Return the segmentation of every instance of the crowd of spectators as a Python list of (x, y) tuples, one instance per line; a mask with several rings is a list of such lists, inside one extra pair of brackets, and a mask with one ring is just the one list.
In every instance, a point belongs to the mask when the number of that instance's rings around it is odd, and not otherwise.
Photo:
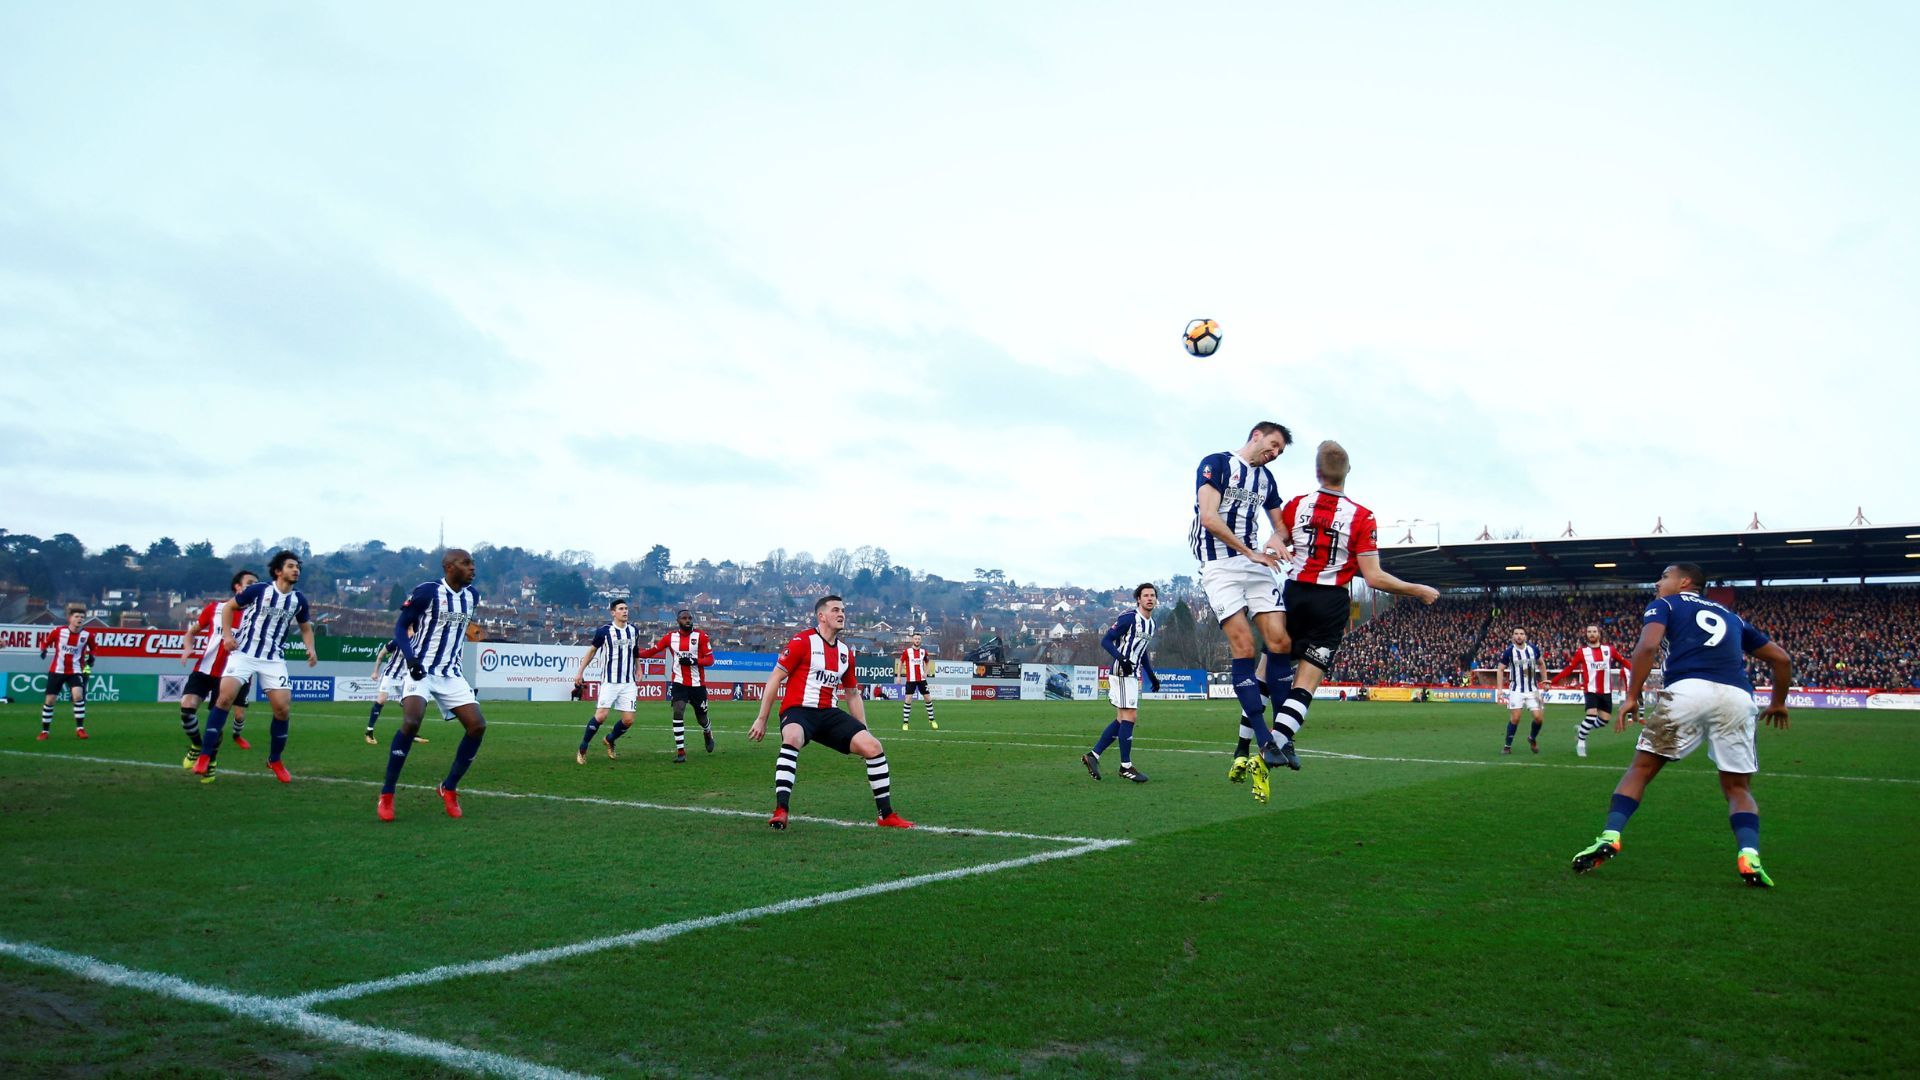
[[(1386, 684), (1459, 685), (1471, 679), (1472, 668), (1493, 668), (1514, 627), (1525, 627), (1552, 675), (1564, 668), (1572, 651), (1585, 644), (1584, 627), (1598, 624), (1604, 641), (1629, 655), (1638, 637), (1646, 595), (1636, 593), (1589, 593), (1554, 596), (1520, 595), (1446, 596), (1430, 607), (1401, 601), (1350, 631), (1335, 666), (1337, 681)], [(1920, 688), (1920, 586), (1747, 587), (1733, 591), (1729, 606), (1782, 644), (1793, 659), (1795, 685), (1834, 688)], [(1763, 664), (1752, 667), (1757, 683), (1770, 677)]]
[[(1779, 643), (1793, 660), (1795, 685), (1829, 688), (1912, 688), (1920, 685), (1920, 586), (1883, 586), (1800, 588), (1750, 588), (1737, 590), (1732, 608)], [(1762, 664), (1751, 667), (1757, 683), (1771, 681), (1771, 675)]]
[(1473, 655), (1487, 623), (1488, 605), (1484, 599), (1447, 596), (1428, 606), (1412, 602), (1398, 602), (1349, 632), (1336, 659), (1334, 676), (1341, 682), (1453, 685), (1461, 682), (1467, 660)]

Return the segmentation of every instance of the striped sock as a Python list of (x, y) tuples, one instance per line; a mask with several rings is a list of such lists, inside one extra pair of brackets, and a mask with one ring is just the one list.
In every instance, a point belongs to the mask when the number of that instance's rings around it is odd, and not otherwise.
[(696, 720), (703, 731), (710, 731), (710, 722), (707, 707), (703, 705), (697, 705), (695, 710)]
[(1251, 750), (1251, 744), (1253, 737), (1253, 730), (1243, 714), (1238, 730), (1238, 737), (1234, 757), (1247, 757)]
[(1579, 725), (1577, 731), (1578, 738), (1584, 740), (1589, 732), (1601, 729), (1606, 726), (1606, 721), (1595, 714), (1588, 714)]
[(200, 732), (197, 713), (197, 708), (190, 709), (183, 706), (180, 710), (181, 724), (183, 732), (192, 749), (197, 753), (200, 743)]
[(1312, 700), (1311, 692), (1294, 686), (1289, 690), (1283, 702), (1279, 705), (1275, 718), (1274, 726), (1277, 731), (1282, 731), (1287, 741), (1292, 741), (1304, 725), (1307, 712)]
[(43, 704), (41, 719), (42, 729), (43, 733), (49, 731), (54, 713), (54, 707), (52, 703)]
[(246, 721), (246, 715), (244, 707), (237, 706), (231, 715), (234, 736), (238, 737), (243, 733)]
[(935, 721), (934, 708), (931, 697), (924, 699), (925, 710), (929, 724), (932, 725)]
[(912, 700), (910, 696), (903, 695), (902, 700), (902, 717), (903, 727), (910, 725)]
[(73, 712), (76, 729), (84, 729), (85, 725), (86, 708), (86, 704), (84, 700), (76, 700), (73, 704)]
[(683, 754), (685, 750), (685, 725), (683, 712), (676, 712), (673, 717), (672, 728), (675, 749), (677, 754)]
[(796, 779), (799, 752), (797, 748), (782, 745), (775, 772), (775, 788), (777, 807), (788, 808), (791, 795)]
[(875, 800), (879, 815), (884, 818), (892, 812), (890, 797), (890, 771), (886, 756), (882, 753), (866, 761), (867, 776)]

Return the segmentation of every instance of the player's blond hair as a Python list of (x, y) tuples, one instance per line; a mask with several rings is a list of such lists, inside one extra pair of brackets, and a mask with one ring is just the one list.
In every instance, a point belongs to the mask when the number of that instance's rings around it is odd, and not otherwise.
[(1318, 445), (1316, 457), (1316, 474), (1322, 482), (1338, 485), (1344, 484), (1350, 471), (1350, 459), (1348, 454), (1340, 444), (1332, 440), (1326, 440)]

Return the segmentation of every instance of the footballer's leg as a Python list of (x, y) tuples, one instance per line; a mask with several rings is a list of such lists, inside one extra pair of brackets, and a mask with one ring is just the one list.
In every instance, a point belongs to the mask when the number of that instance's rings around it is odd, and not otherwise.
[(609, 713), (611, 709), (603, 708), (598, 708), (591, 715), (576, 752), (576, 764), (585, 765), (587, 752), (594, 737), (601, 727)]
[(1509, 719), (1506, 730), (1505, 741), (1502, 751), (1502, 755), (1509, 755), (1512, 751), (1512, 743), (1518, 729), (1520, 715), (1522, 710), (1518, 708), (1509, 708)]
[[(291, 690), (271, 690), (268, 694), (271, 718), (270, 727), (270, 745), (267, 767), (281, 783), (291, 783), (291, 777), (281, 760), (287, 743), (290, 729)], [(236, 731), (236, 746), (240, 743)]]
[(1536, 698), (1533, 714), (1533, 719), (1528, 742), (1532, 752), (1539, 754), (1538, 740), (1543, 721), (1543, 709)]
[(377, 691), (376, 696), (371, 705), (370, 712), (364, 734), (364, 741), (370, 745), (378, 745), (374, 733), (376, 724), (380, 714), (388, 700), (388, 695), (385, 690)]
[(468, 701), (453, 708), (454, 718), (462, 725), (465, 733), (457, 747), (448, 774), (438, 787), (448, 816), (458, 818), (463, 817), (457, 796), (457, 787), (477, 755), (486, 730), (486, 723), (477, 702)]
[(1583, 758), (1588, 755), (1587, 738), (1589, 733), (1606, 727), (1612, 722), (1611, 714), (1591, 707), (1586, 710), (1585, 717), (1579, 725), (1576, 735), (1576, 755)]
[(674, 763), (681, 764), (686, 762), (685, 740), (685, 714), (687, 703), (685, 696), (677, 695), (671, 704), (671, 724), (675, 753)]
[(1605, 827), (1593, 843), (1576, 855), (1572, 863), (1573, 870), (1578, 873), (1587, 873), (1621, 852), (1621, 834), (1628, 821), (1638, 808), (1647, 786), (1666, 764), (1668, 759), (1641, 748), (1611, 795)]
[(217, 701), (209, 708), (206, 722), (202, 735), (201, 752), (193, 767), (193, 771), (202, 777), (203, 782), (212, 782), (215, 776), (217, 756), (227, 717), (240, 693), (241, 681), (228, 675), (220, 681)]
[[(50, 729), (55, 710), (55, 706), (58, 696), (58, 690), (51, 690), (44, 697), (43, 707), (41, 713), (41, 730), (38, 736), (38, 741), (47, 741), (50, 737)], [(49, 687), (54, 686), (53, 677), (49, 676)]]
[(615, 746), (618, 740), (626, 734), (633, 726), (635, 714), (631, 712), (622, 712), (621, 718), (602, 739), (603, 747), (609, 759), (617, 759), (618, 755)]
[(929, 691), (923, 691), (921, 697), (925, 709), (930, 730), (938, 730), (938, 725), (935, 716), (934, 702)]
[(198, 694), (188, 693), (182, 696), (179, 704), (182, 732), (188, 743), (187, 755), (183, 762), (184, 767), (191, 768), (199, 754), (200, 736), (198, 717), (198, 708), (201, 698)]
[(76, 738), (83, 739), (89, 738), (85, 729), (86, 708), (85, 691), (83, 683), (76, 683), (72, 686), (70, 697), (75, 725)]
[(1148, 781), (1146, 774), (1136, 769), (1132, 761), (1131, 750), (1133, 733), (1137, 719), (1137, 709), (1120, 709), (1118, 713), (1117, 723), (1119, 728), (1117, 735), (1121, 758), (1121, 766), (1119, 774), (1122, 778), (1135, 783), (1144, 783)]
[(882, 745), (869, 731), (861, 730), (849, 740), (849, 751), (864, 758), (868, 780), (878, 813), (878, 824), (883, 827), (910, 828), (912, 823), (902, 818), (893, 810), (890, 795), (890, 769)]
[(703, 735), (705, 751), (712, 754), (715, 750), (715, 742), (710, 721), (708, 703), (704, 700), (699, 700), (694, 703), (696, 718)]
[(1730, 826), (1735, 835), (1738, 848), (1735, 868), (1747, 885), (1757, 887), (1772, 887), (1773, 882), (1762, 865), (1758, 849), (1760, 824), (1757, 805), (1750, 792), (1751, 774), (1721, 771), (1719, 775), (1720, 786), (1728, 801)]
[(394, 794), (408, 755), (424, 717), (426, 702), (423, 691), (416, 695), (402, 697), (402, 719), (391, 744), (382, 791), (377, 800), (377, 817), (383, 821), (394, 821)]
[(776, 810), (768, 825), (775, 830), (784, 830), (787, 826), (790, 801), (796, 779), (800, 751), (806, 742), (806, 730), (797, 723), (782, 723), (782, 743), (776, 765), (775, 780)]

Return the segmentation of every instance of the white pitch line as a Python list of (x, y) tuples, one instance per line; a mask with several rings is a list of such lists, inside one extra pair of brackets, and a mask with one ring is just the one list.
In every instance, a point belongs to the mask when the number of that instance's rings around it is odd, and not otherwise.
[(985, 864), (935, 872), (724, 913), (678, 921), (646, 929), (566, 945), (518, 953), (489, 960), (446, 965), (407, 974), (366, 981), (281, 999), (287, 1007), (302, 1008), (474, 975), (497, 974), (615, 948), (665, 940), (689, 932), (834, 904), (941, 882), (1011, 870), (1050, 861), (1069, 858), (1131, 844), (1130, 840), (1093, 840), (1074, 847)]
[[(766, 812), (732, 808), (678, 805), (587, 796), (572, 796), (543, 793), (490, 790), (462, 787), (459, 793), (464, 796), (551, 801), (614, 807), (761, 819), (767, 817)], [(916, 824), (911, 831), (938, 835), (1000, 838), (1068, 845), (1103, 844), (1102, 838)], [(34, 751), (0, 750), (0, 754), (19, 757), (37, 758), (183, 771), (178, 765), (150, 761)], [(825, 818), (808, 815), (793, 815), (791, 821), (851, 828), (875, 828), (874, 821)], [(297, 775), (299, 782), (380, 787), (383, 782), (303, 773)], [(222, 771), (222, 778), (269, 779), (270, 773)], [(401, 789), (435, 791), (433, 785), (400, 784)]]
[(217, 1008), (242, 1018), (358, 1048), (429, 1060), (453, 1069), (523, 1080), (589, 1080), (587, 1075), (554, 1068), (513, 1057), (323, 1015), (281, 999), (237, 993), (194, 983), (168, 974), (137, 970), (91, 957), (41, 946), (0, 939), (0, 954), (33, 964), (54, 968), (96, 983), (140, 990), (170, 998)]

